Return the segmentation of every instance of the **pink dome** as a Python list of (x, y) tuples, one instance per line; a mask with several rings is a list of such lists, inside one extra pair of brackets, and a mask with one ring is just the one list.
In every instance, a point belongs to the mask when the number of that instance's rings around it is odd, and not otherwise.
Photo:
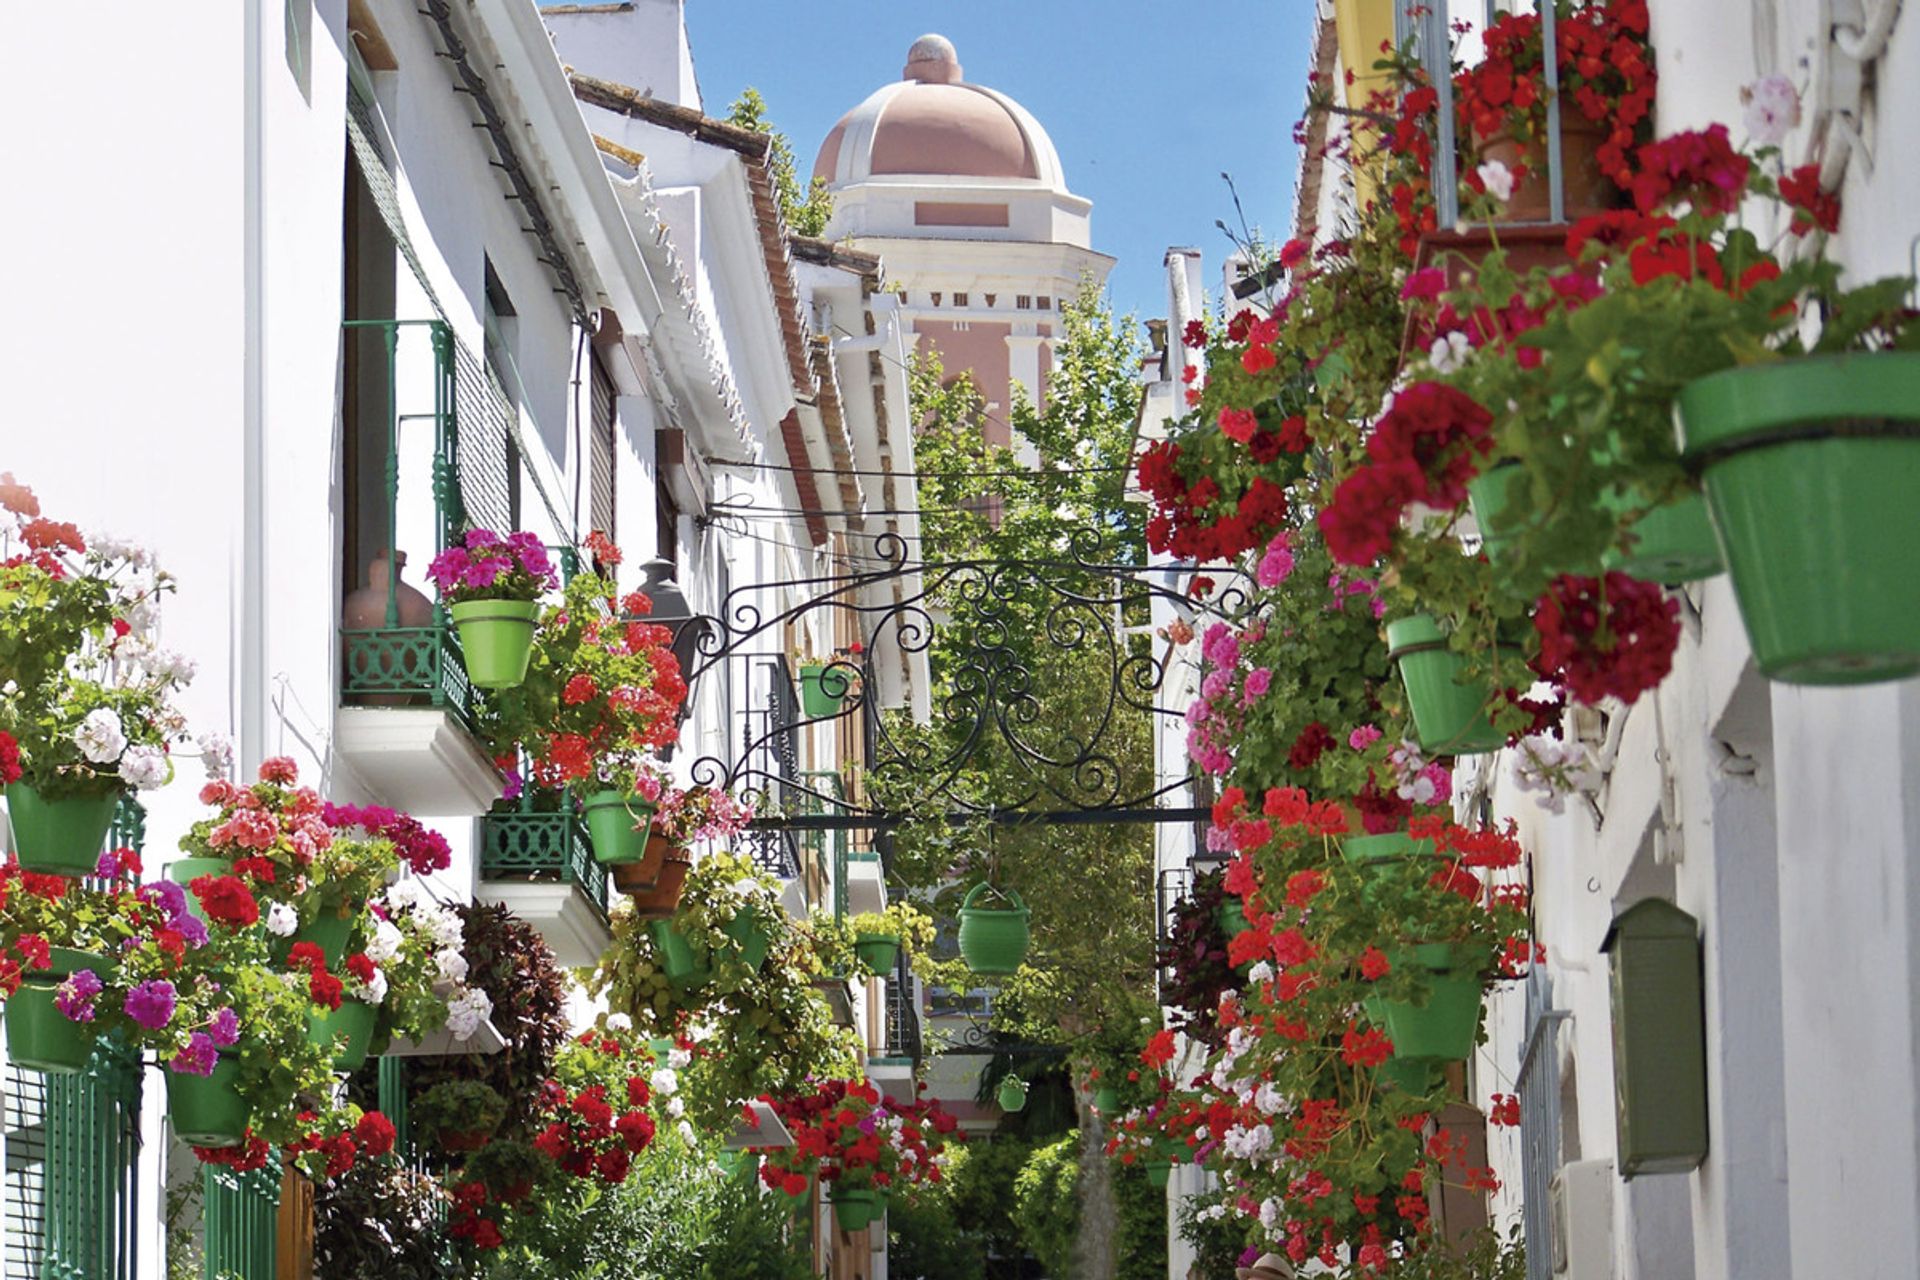
[(1033, 117), (1016, 103), (993, 90), (963, 82), (960, 64), (949, 41), (929, 34), (914, 43), (902, 79), (882, 88), (840, 119), (822, 144), (813, 171), (832, 186), (862, 181), (872, 176), (923, 176), (1029, 180), (1065, 190), (1053, 145)]

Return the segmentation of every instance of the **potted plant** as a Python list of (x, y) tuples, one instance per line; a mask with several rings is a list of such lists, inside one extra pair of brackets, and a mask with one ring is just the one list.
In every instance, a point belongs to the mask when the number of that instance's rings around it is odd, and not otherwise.
[(846, 649), (824, 658), (802, 653), (796, 656), (795, 663), (799, 678), (802, 712), (809, 719), (825, 719), (837, 716), (862, 679), (861, 662), (864, 647), (856, 641)]
[(872, 976), (884, 976), (893, 972), (903, 948), (910, 960), (932, 944), (935, 931), (930, 917), (912, 904), (904, 901), (892, 904), (882, 912), (856, 913), (848, 922), (854, 934), (854, 950), (863, 966)]
[(1012, 1113), (1022, 1111), (1026, 1105), (1029, 1089), (1027, 1083), (1019, 1077), (1010, 1073), (1002, 1079), (996, 1091), (995, 1097), (998, 1104), (1004, 1112)]
[(8, 1059), (25, 1068), (53, 1073), (73, 1073), (85, 1069), (99, 1038), (138, 1030), (124, 1009), (129, 992), (117, 960), (125, 944), (167, 921), (141, 898), (136, 878), (138, 860), (129, 849), (100, 855), (93, 881), (23, 870), (12, 857), (0, 866), (0, 1000), (4, 1000)]
[[(657, 810), (666, 780), (653, 754), (675, 741), (686, 688), (671, 648), (672, 631), (644, 620), (653, 606), (644, 592), (621, 593), (611, 578), (581, 573), (567, 583), (561, 605), (545, 613), (533, 638), (524, 680), (489, 697), (480, 714), (480, 727), (498, 759), (512, 759), (522, 753), (531, 760), (533, 780), (543, 787), (563, 788), (582, 805), (597, 859), (606, 865), (635, 865), (646, 856), (649, 823)], [(618, 562), (619, 551), (601, 540), (601, 562)]]
[(647, 852), (641, 863), (614, 867), (616, 887), (631, 897), (635, 911), (654, 919), (670, 916), (679, 903), (692, 862), (693, 844), (727, 840), (745, 830), (755, 814), (753, 805), (716, 788), (698, 786), (684, 790), (668, 785), (661, 790), (653, 833), (649, 835)]
[(7, 678), (0, 690), (0, 731), (10, 744), (0, 758), (17, 855), (26, 869), (79, 876), (93, 869), (120, 797), (130, 790), (155, 790), (172, 776), (169, 748), (182, 738), (185, 722), (173, 698), (193, 678), (193, 662), (158, 645), (156, 627), (161, 599), (176, 586), (146, 551), (108, 538), (85, 539), (73, 525), (42, 516), (33, 492), (8, 476), (0, 484), (0, 653), (7, 654)]
[(470, 681), (482, 689), (510, 689), (525, 680), (537, 620), (540, 616), (539, 596), (558, 585), (558, 579), (539, 536), (522, 531), (503, 537), (491, 530), (476, 528), (435, 557), (428, 570), (460, 636), (462, 654)]
[(766, 1099), (794, 1138), (794, 1146), (765, 1151), (763, 1179), (817, 1178), (827, 1189), (838, 1226), (845, 1231), (859, 1231), (884, 1214), (888, 1194), (940, 1177), (939, 1159), (949, 1143), (963, 1140), (956, 1121), (935, 1100), (919, 1095), (909, 1102), (884, 1095), (867, 1079), (830, 1078), (812, 1082), (806, 1090)]

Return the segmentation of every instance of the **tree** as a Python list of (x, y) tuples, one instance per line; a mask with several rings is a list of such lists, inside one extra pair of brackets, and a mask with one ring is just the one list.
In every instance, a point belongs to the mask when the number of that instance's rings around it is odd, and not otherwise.
[(770, 142), (769, 161), (778, 200), (789, 230), (798, 235), (817, 237), (822, 235), (831, 216), (833, 203), (824, 179), (816, 177), (806, 184), (801, 181), (795, 156), (786, 135), (771, 124), (765, 101), (755, 88), (747, 87), (731, 105), (727, 119), (730, 124), (768, 135)]

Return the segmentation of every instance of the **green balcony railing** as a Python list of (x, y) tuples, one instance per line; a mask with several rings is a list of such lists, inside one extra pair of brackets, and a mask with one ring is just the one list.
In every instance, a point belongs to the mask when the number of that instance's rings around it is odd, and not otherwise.
[(277, 1223), (281, 1185), (279, 1170), (273, 1167), (242, 1173), (211, 1165), (202, 1167), (204, 1194), (204, 1280), (275, 1280), (277, 1265)]
[(116, 1043), (104, 1042), (83, 1073), (46, 1076), (46, 1166), (43, 1209), (43, 1280), (130, 1280), (137, 1268), (137, 1243), (144, 1224), (137, 1222), (137, 1155), (140, 1143), (141, 1075), (139, 1056)]
[(480, 875), (483, 881), (557, 882), (576, 885), (603, 919), (609, 917), (610, 891), (608, 872), (595, 858), (586, 832), (576, 814), (535, 807), (539, 803), (528, 793), (511, 808), (500, 806), (484, 817)]

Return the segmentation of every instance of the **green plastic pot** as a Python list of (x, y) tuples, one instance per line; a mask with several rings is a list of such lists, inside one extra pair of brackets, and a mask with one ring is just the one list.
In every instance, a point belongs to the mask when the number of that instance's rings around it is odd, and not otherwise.
[(1485, 676), (1462, 684), (1458, 678), (1465, 661), (1448, 648), (1446, 637), (1432, 617), (1421, 613), (1387, 624), (1389, 657), (1396, 662), (1407, 694), (1420, 744), (1425, 751), (1447, 755), (1494, 751), (1505, 745), (1506, 736), (1493, 726), (1487, 713), (1494, 692)]
[(842, 1190), (836, 1187), (830, 1197), (837, 1226), (843, 1231), (855, 1232), (865, 1229), (884, 1212), (883, 1199), (877, 1191), (866, 1189)]
[(85, 876), (93, 874), (102, 852), (121, 793), (118, 789), (103, 796), (75, 796), (46, 800), (27, 783), (16, 781), (5, 788), (17, 860), (22, 868), (39, 873)]
[(901, 941), (899, 935), (883, 933), (861, 933), (856, 936), (855, 947), (856, 954), (869, 973), (879, 977), (893, 972), (897, 963)]
[(1457, 957), (1447, 944), (1423, 944), (1391, 954), (1394, 966), (1415, 965), (1426, 968), (1429, 991), (1424, 1002), (1393, 1001), (1371, 998), (1365, 1003), (1369, 1016), (1386, 1031), (1393, 1043), (1395, 1058), (1438, 1062), (1469, 1059), (1476, 1045), (1484, 990), (1478, 972), (1458, 966)]
[(107, 956), (61, 948), (51, 948), (49, 969), (35, 971), (4, 1004), (4, 1020), (10, 1062), (20, 1067), (55, 1074), (71, 1074), (85, 1070), (99, 1038), (90, 1024), (71, 1021), (60, 1012), (56, 1003), (57, 988), (71, 973), (89, 968), (104, 980), (112, 978), (112, 963)]
[(535, 629), (542, 608), (537, 601), (491, 599), (452, 604), (449, 612), (457, 630), (469, 680), (478, 687), (493, 689), (515, 688), (524, 682), (527, 673)]
[(344, 998), (337, 1010), (308, 1014), (308, 1037), (316, 1045), (335, 1045), (333, 1064), (336, 1069), (349, 1072), (357, 1070), (366, 1063), (378, 1013), (377, 1007), (358, 1000)]
[(958, 947), (971, 972), (984, 975), (1013, 974), (1023, 961), (1030, 943), (1030, 910), (1016, 891), (1007, 890), (1002, 893), (1011, 906), (989, 907), (976, 905), (977, 901), (991, 887), (983, 881), (969, 890), (959, 911)]
[(757, 970), (764, 962), (770, 950), (771, 936), (769, 929), (756, 910), (750, 909), (738, 913), (721, 931), (740, 945), (740, 960), (750, 969)]
[(698, 959), (689, 939), (676, 928), (671, 920), (655, 920), (651, 926), (652, 935), (659, 954), (662, 970), (672, 984), (684, 988), (698, 985), (708, 980), (712, 975), (711, 965)]
[(802, 708), (807, 718), (819, 718), (837, 715), (850, 692), (853, 675), (848, 667), (843, 666), (836, 669), (828, 677), (829, 663), (803, 663), (799, 666)]
[[(1521, 498), (1529, 477), (1523, 465), (1509, 461), (1484, 471), (1468, 482), (1469, 503), (1489, 558), (1497, 562), (1505, 560), (1515, 539), (1542, 526), (1539, 513), (1520, 515)], [(1543, 565), (1548, 574), (1570, 573), (1592, 574), (1596, 568), (1593, 564)]]
[(1021, 1111), (1026, 1104), (1028, 1096), (1028, 1085), (1018, 1077), (1010, 1075), (1004, 1077), (997, 1090), (996, 1099), (1002, 1111), (1011, 1113)]
[(1376, 1070), (1376, 1081), (1410, 1095), (1424, 1096), (1437, 1085), (1440, 1073), (1439, 1068), (1432, 1061), (1394, 1056), (1382, 1063)]
[(1091, 1102), (1092, 1108), (1103, 1116), (1111, 1115), (1119, 1110), (1120, 1100), (1116, 1089), (1110, 1086), (1099, 1086), (1093, 1093)]
[(1415, 839), (1405, 832), (1390, 832), (1379, 834), (1347, 837), (1341, 844), (1344, 859), (1349, 863), (1376, 870), (1385, 871), (1410, 858), (1431, 857), (1436, 856), (1437, 846), (1432, 838)]
[(222, 1053), (211, 1076), (203, 1077), (190, 1073), (170, 1070), (166, 1073), (169, 1115), (177, 1138), (193, 1146), (219, 1148), (239, 1145), (245, 1138), (249, 1113), (238, 1089), (239, 1064), (234, 1058)]
[(301, 925), (288, 938), (276, 940), (274, 953), (282, 964), (295, 944), (306, 942), (319, 946), (324, 954), (328, 969), (338, 969), (345, 958), (352, 935), (357, 911), (346, 915), (330, 914)]
[[(1604, 567), (1637, 579), (1672, 586), (1711, 577), (1724, 571), (1724, 562), (1704, 498), (1698, 492), (1691, 492), (1647, 512), (1626, 529), (1632, 545), (1612, 547), (1603, 558)], [(1602, 500), (1616, 509), (1630, 504), (1626, 498), (1610, 497)]]
[(1878, 352), (1792, 359), (1724, 371), (1689, 383), (1676, 400), (1686, 461), (1699, 470), (1757, 666), (1770, 679), (1799, 684), (1849, 685), (1902, 679), (1920, 672), (1920, 577), (1913, 560), (1920, 529), (1913, 482), (1920, 473), (1920, 353)]
[(1229, 897), (1216, 909), (1215, 920), (1229, 941), (1238, 934), (1247, 930), (1251, 926), (1241, 901), (1236, 898)]
[(1145, 1161), (1145, 1169), (1149, 1185), (1155, 1188), (1165, 1188), (1169, 1183), (1172, 1164), (1169, 1160), (1156, 1158)]
[(655, 806), (637, 795), (609, 789), (593, 793), (584, 800), (583, 808), (595, 858), (601, 865), (629, 865), (641, 862), (644, 858), (652, 821), (656, 811)]

